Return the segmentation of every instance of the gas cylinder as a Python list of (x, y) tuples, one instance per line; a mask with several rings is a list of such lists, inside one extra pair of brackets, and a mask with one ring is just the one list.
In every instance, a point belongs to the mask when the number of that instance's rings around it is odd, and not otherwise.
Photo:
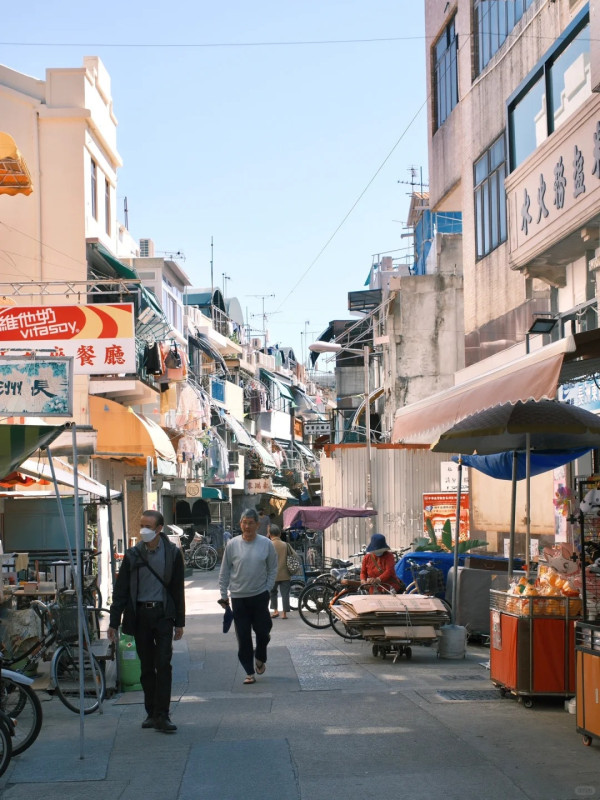
[(121, 633), (119, 640), (119, 655), (120, 679), (122, 691), (139, 691), (143, 688), (140, 683), (141, 667), (140, 661), (137, 652), (134, 637)]

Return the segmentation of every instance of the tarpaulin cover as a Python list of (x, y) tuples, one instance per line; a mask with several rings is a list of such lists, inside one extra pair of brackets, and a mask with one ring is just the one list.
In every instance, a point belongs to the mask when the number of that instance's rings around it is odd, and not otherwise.
[(306, 528), (313, 530), (324, 530), (341, 518), (354, 517), (364, 517), (373, 516), (377, 514), (376, 510), (368, 509), (361, 509), (315, 506), (305, 506), (284, 509), (283, 520), (284, 528), (289, 528), (300, 523)]
[[(472, 467), (487, 475), (498, 479), (507, 480), (512, 480), (512, 471), (513, 453), (509, 451), (501, 453), (488, 455), (462, 455), (462, 461), (465, 466)], [(532, 452), (530, 458), (530, 472), (532, 476), (537, 475), (568, 463), (586, 454), (590, 448), (567, 451), (557, 451), (553, 450)], [(517, 451), (517, 480), (526, 479), (526, 451)], [(451, 461), (458, 462), (459, 456), (453, 456)]]

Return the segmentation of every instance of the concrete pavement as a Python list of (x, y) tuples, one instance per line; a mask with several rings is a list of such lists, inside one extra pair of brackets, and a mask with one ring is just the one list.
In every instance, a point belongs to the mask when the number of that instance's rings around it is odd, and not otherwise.
[(39, 738), (29, 750), (13, 760), (0, 782), (1, 800), (80, 800), (316, 800), (403, 797), (419, 800), (441, 797), (447, 800), (578, 800), (583, 797), (600, 797), (600, 741), (585, 748), (561, 699), (537, 699), (532, 710), (510, 698), (502, 699), (488, 679), (489, 648), (469, 647), (465, 660), (439, 660), (433, 648), (414, 647), (412, 661), (374, 658), (366, 641), (345, 642), (333, 632), (309, 629), (293, 611), (289, 620), (275, 619), (266, 673), (252, 686), (243, 686), (233, 630), (222, 634), (216, 573), (196, 573), (187, 585), (188, 622), (183, 640), (175, 644), (172, 718), (179, 730), (173, 736), (139, 728), (145, 714), (139, 693), (126, 693), (106, 701), (102, 712), (84, 718), (84, 758), (80, 758), (81, 720), (56, 699), (42, 693), (44, 722)]

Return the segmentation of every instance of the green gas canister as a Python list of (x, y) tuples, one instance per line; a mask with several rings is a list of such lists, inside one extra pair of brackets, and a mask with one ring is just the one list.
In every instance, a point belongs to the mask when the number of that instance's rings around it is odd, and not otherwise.
[(126, 634), (121, 634), (119, 641), (119, 655), (120, 677), (121, 686), (123, 692), (143, 690), (140, 683), (141, 665), (137, 652), (134, 637)]

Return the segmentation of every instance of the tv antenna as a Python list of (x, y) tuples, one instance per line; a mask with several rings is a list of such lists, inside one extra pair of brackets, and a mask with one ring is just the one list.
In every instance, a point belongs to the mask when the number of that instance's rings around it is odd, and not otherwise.
[[(411, 186), (411, 194), (415, 192), (415, 187), (420, 186), (420, 192), (423, 193), (425, 187), (429, 187), (429, 183), (424, 183), (423, 178), (423, 172), (422, 167), (418, 168), (414, 166), (410, 166), (409, 171), (411, 176), (411, 180), (409, 181), (398, 180), (397, 183)], [(417, 174), (419, 174), (419, 179), (417, 182)]]
[(163, 256), (169, 260), (178, 260), (185, 261), (186, 257), (183, 251), (177, 250), (179, 251), (169, 250), (167, 251), (157, 251), (158, 254)]
[(252, 314), (251, 317), (256, 317), (260, 316), (263, 321), (263, 333), (265, 337), (265, 348), (266, 348), (268, 339), (267, 322), (268, 317), (274, 314), (280, 312), (265, 312), (265, 299), (269, 298), (273, 298), (277, 295), (273, 294), (268, 294), (264, 295), (248, 295), (251, 297), (261, 299), (262, 303), (262, 314)]

